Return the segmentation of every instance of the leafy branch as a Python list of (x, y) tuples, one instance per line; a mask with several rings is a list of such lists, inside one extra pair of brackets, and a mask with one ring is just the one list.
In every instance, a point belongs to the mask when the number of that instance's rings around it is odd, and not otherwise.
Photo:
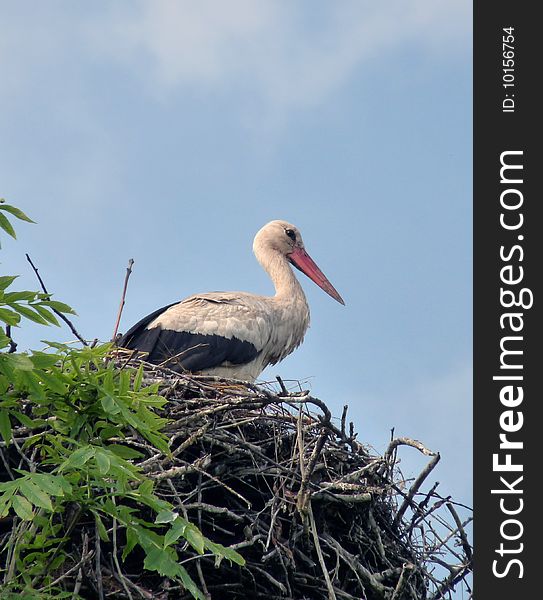
[[(198, 599), (206, 599), (181, 563), (183, 548), (190, 547), (199, 555), (207, 553), (243, 566), (244, 560), (236, 551), (210, 541), (171, 504), (156, 494), (158, 483), (135, 464), (146, 456), (130, 440), (138, 440), (166, 456), (170, 455), (169, 438), (162, 432), (167, 420), (157, 414), (167, 401), (158, 392), (158, 385), (144, 385), (142, 368), (119, 367), (109, 360), (111, 345), (77, 348), (50, 341), (45, 351), (16, 352), (10, 332), (25, 320), (40, 325), (60, 325), (56, 315), (76, 314), (70, 306), (55, 300), (45, 291), (13, 291), (16, 275), (0, 276), (0, 322), (6, 326), (6, 333), (0, 329), (0, 541), (0, 568), (4, 578), (0, 583), (0, 598), (79, 598), (76, 588), (68, 591), (69, 578), (58, 571), (82, 573), (82, 565), (94, 556), (100, 566), (100, 558), (108, 552), (117, 568), (116, 576), (126, 588), (132, 584), (121, 572), (119, 564), (136, 551), (142, 554), (143, 568), (176, 581)], [(78, 556), (79, 541), (73, 537), (77, 523), (97, 530), (96, 547)], [(23, 212), (2, 202), (0, 206), (0, 227), (13, 238), (16, 233), (4, 212), (32, 223)], [(119, 558), (116, 545), (120, 535), (123, 543)], [(99, 585), (98, 598), (105, 597)]]

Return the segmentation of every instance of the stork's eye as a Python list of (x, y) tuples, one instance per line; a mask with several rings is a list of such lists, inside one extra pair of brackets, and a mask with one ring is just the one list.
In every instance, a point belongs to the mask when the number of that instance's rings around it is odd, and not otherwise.
[(293, 241), (296, 241), (296, 234), (294, 230), (292, 229), (285, 229), (285, 232), (288, 237)]

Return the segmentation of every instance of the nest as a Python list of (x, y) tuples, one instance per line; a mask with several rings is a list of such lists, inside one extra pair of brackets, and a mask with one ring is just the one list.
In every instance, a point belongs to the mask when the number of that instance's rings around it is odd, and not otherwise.
[[(438, 496), (434, 487), (427, 493), (420, 492), (421, 486), (439, 460), (439, 455), (425, 448), (419, 441), (403, 438), (392, 439), (383, 458), (373, 454), (357, 440), (352, 422), (347, 428), (347, 410), (335, 421), (325, 403), (306, 392), (289, 393), (280, 379), (280, 390), (210, 377), (186, 377), (148, 369), (148, 381), (159, 381), (164, 395), (169, 400), (165, 414), (171, 421), (167, 429), (172, 441), (173, 459), (158, 455), (147, 457), (143, 466), (147, 473), (156, 478), (164, 498), (174, 503), (213, 540), (237, 549), (247, 561), (243, 568), (223, 562), (217, 569), (212, 557), (194, 557), (185, 564), (194, 578), (212, 598), (252, 598), (308, 600), (327, 599), (416, 600), (447, 598), (455, 585), (464, 580), (471, 569), (472, 554), (464, 527), (451, 499)], [(408, 489), (396, 464), (400, 445), (408, 445), (428, 456), (428, 464)]]
[[(209, 598), (220, 600), (260, 599), (322, 600), (435, 600), (449, 598), (456, 585), (468, 586), (466, 576), (471, 572), (472, 552), (464, 529), (470, 518), (463, 523), (451, 499), (436, 494), (437, 484), (424, 494), (420, 488), (440, 458), (418, 441), (405, 438), (392, 439), (384, 456), (378, 456), (358, 441), (352, 424), (347, 424), (347, 409), (335, 420), (325, 403), (305, 392), (291, 393), (279, 379), (279, 386), (249, 384), (210, 377), (189, 377), (147, 365), (146, 381), (160, 383), (161, 394), (169, 400), (163, 414), (170, 420), (165, 430), (171, 439), (172, 456), (167, 457), (137, 437), (132, 442), (147, 454), (139, 466), (156, 481), (158, 494), (178, 507), (178, 511), (198, 526), (209, 539), (238, 550), (247, 563), (242, 567), (224, 560), (218, 566), (211, 555), (199, 556), (188, 547), (181, 552), (184, 566)], [(102, 549), (106, 577), (101, 582), (104, 598), (127, 598), (127, 588), (135, 599), (186, 600), (193, 597), (175, 582), (145, 571), (134, 554), (117, 571), (107, 563), (107, 549)], [(408, 445), (428, 456), (428, 463), (420, 475), (407, 486), (397, 466), (398, 447)], [(87, 577), (97, 576), (90, 565)], [(89, 591), (88, 599), (98, 597)]]

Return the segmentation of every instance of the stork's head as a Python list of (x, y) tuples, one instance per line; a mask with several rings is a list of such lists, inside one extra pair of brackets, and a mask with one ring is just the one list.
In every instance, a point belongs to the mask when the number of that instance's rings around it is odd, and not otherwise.
[(297, 227), (283, 220), (274, 220), (262, 227), (254, 238), (253, 249), (258, 258), (265, 253), (276, 252), (282, 255), (294, 266), (307, 276), (334, 299), (344, 305), (345, 304), (342, 298), (306, 251), (301, 235)]

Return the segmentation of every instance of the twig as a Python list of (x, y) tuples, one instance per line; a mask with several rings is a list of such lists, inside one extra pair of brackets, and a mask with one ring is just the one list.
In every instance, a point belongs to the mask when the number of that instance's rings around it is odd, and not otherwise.
[(99, 600), (104, 600), (104, 594), (102, 576), (101, 553), (101, 541), (99, 533), (98, 522), (98, 516), (95, 516), (95, 533), (94, 531), (95, 539), (95, 567), (96, 587)]
[(400, 437), (392, 440), (389, 445), (385, 454), (385, 459), (389, 460), (393, 452), (399, 445), (407, 445), (413, 447), (417, 449), (423, 454), (427, 456), (434, 456), (437, 454), (424, 446), (420, 441), (405, 437)]
[(286, 397), (289, 396), (289, 393), (281, 377), (280, 376), (276, 376), (276, 378), (278, 382), (281, 389), (282, 395)]
[(315, 548), (327, 587), (329, 600), (337, 600), (337, 598), (329, 575), (320, 544), (319, 538), (313, 513), (311, 501), (309, 501), (307, 506), (310, 523), (310, 527), (312, 532)]
[(5, 564), (10, 566), (5, 570), (4, 579), (4, 583), (8, 583), (13, 577), (15, 566), (16, 546), (20, 537), (23, 532), (19, 531), (21, 527), (18, 517), (16, 515), (13, 519), (11, 532), (7, 544), (7, 554)]
[[(82, 556), (80, 560), (63, 574), (41, 589), (43, 591), (47, 588), (52, 588), (76, 571), (78, 571), (78, 577), (77, 575), (76, 584), (72, 598), (77, 597), (77, 593), (76, 588), (79, 589), (77, 583), (82, 577), (80, 579), (79, 573), (82, 573), (82, 566), (94, 556), (94, 551), (88, 551), (88, 536), (86, 533), (83, 539)], [(81, 583), (79, 583), (80, 588)]]
[(346, 418), (348, 409), (348, 405), (344, 405), (341, 418), (341, 433), (343, 437), (346, 437)]
[(461, 520), (458, 514), (451, 503), (447, 501), (446, 506), (453, 517), (457, 527), (457, 529), (465, 554), (469, 561), (473, 560), (472, 559), (472, 552), (471, 547), (469, 543)]
[(456, 573), (452, 573), (444, 580), (430, 600), (441, 600), (445, 597), (445, 593), (453, 588), (459, 582), (466, 577), (466, 576), (470, 571), (466, 566)]
[(375, 517), (373, 513), (373, 509), (370, 507), (368, 511), (368, 523), (371, 528), (375, 537), (376, 543), (376, 547), (379, 554), (382, 559), (386, 559), (386, 554), (381, 535), (379, 528), (376, 522)]
[(115, 341), (120, 323), (121, 318), (125, 303), (127, 288), (129, 279), (132, 272), (132, 269), (134, 262), (133, 258), (129, 259), (123, 286), (122, 294), (116, 321), (111, 341)]
[[(84, 346), (88, 346), (88, 344), (84, 338), (80, 335), (71, 321), (61, 312), (56, 309), (51, 307), (51, 310), (68, 325), (72, 332), (77, 338)], [(28, 254), (25, 254), (27, 260), (30, 264), (41, 286), (44, 293), (49, 294), (42, 279), (40, 275), (37, 267), (36, 267)]]
[(119, 562), (118, 558), (117, 535), (117, 519), (113, 519), (113, 529), (112, 533), (113, 541), (113, 559), (119, 578), (119, 580), (123, 587), (129, 599), (129, 600), (133, 600), (132, 595), (125, 581), (127, 579), (122, 572)]
[(409, 579), (415, 568), (413, 564), (405, 563), (403, 566), (401, 573), (396, 586), (392, 595), (391, 600), (398, 600)]
[[(298, 495), (297, 505), (300, 512), (305, 513), (306, 508), (309, 496), (308, 496), (307, 491), (310, 479), (316, 465), (316, 463), (320, 455), (328, 437), (328, 430), (323, 430), (315, 445), (308, 464), (302, 473), (302, 479)], [(301, 464), (303, 461), (303, 457), (301, 454), (300, 458)]]
[(439, 453), (436, 453), (421, 472), (409, 490), (409, 491), (397, 513), (393, 523), (393, 527), (397, 525), (401, 520), (408, 506), (412, 504), (413, 499), (423, 482), (435, 467), (441, 458)]
[(389, 597), (390, 588), (380, 583), (380, 581), (366, 568), (362, 565), (358, 557), (350, 553), (346, 550), (333, 538), (329, 534), (325, 534), (323, 540), (330, 546), (336, 549), (340, 555), (349, 567), (354, 570), (362, 577), (366, 584), (371, 586), (379, 595), (380, 597), (385, 598)]
[[(127, 586), (135, 591), (145, 600), (155, 600), (156, 596), (138, 586), (128, 578), (124, 577), (124, 582)], [(119, 574), (104, 567), (104, 573), (109, 576), (114, 578), (122, 584)]]
[(8, 353), (12, 353), (16, 352), (17, 346), (17, 344), (13, 339), (11, 331), (11, 325), (7, 324), (9, 325), (6, 325), (5, 330), (6, 335), (9, 339), (9, 348)]
[(169, 479), (173, 477), (183, 476), (188, 473), (200, 471), (200, 469), (205, 469), (211, 462), (209, 456), (204, 456), (197, 460), (193, 463), (188, 465), (176, 466), (164, 471), (156, 473), (152, 472), (148, 473), (149, 477), (155, 480)]
[[(0, 447), (0, 459), (2, 462), (10, 479), (14, 480), (15, 478), (12, 471), (8, 461), (7, 460), (2, 449), (2, 446), (8, 446), (10, 442), (3, 442), (3, 443)], [(14, 437), (12, 434), (12, 439), (14, 439)]]
[(315, 492), (311, 495), (311, 499), (318, 500), (324, 500), (335, 501), (343, 503), (367, 503), (372, 501), (372, 497), (371, 493), (353, 494), (339, 494), (333, 493), (327, 490)]
[(211, 600), (211, 595), (208, 590), (205, 579), (202, 569), (201, 562), (199, 559), (196, 563), (196, 568), (201, 586), (202, 586), (203, 593), (207, 600)]
[(225, 507), (219, 507), (212, 505), (208, 503), (200, 502), (195, 503), (185, 504), (183, 505), (186, 510), (197, 509), (203, 511), (209, 512), (209, 513), (225, 515), (231, 519), (237, 522), (243, 522), (246, 520), (244, 516), (235, 513)]

